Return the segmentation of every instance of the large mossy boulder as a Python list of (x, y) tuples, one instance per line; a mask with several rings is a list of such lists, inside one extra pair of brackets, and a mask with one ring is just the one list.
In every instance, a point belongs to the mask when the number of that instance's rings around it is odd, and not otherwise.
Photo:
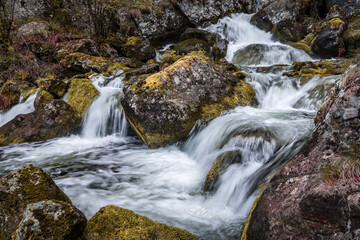
[(68, 95), (66, 101), (75, 111), (79, 113), (82, 118), (85, 114), (87, 110), (91, 105), (94, 100), (99, 94), (99, 92), (94, 86), (88, 78), (72, 78), (71, 81), (70, 86), (68, 90)]
[(345, 30), (346, 25), (342, 20), (338, 18), (334, 18), (327, 22), (320, 32), (318, 36), (313, 40), (312, 44), (312, 48), (313, 52), (318, 53), (322, 58), (338, 57), (342, 51), (345, 51), (345, 45), (342, 36)]
[(60, 62), (60, 64), (71, 72), (71, 71), (75, 73), (86, 73), (92, 71), (100, 73), (102, 72), (106, 72), (107, 70), (113, 63), (108, 60), (107, 58), (94, 56), (88, 54), (76, 52), (75, 53), (71, 53), (65, 56)]
[(206, 55), (209, 56), (210, 56), (211, 52), (210, 45), (206, 42), (202, 40), (193, 38), (194, 39), (189, 39), (179, 43), (175, 45), (174, 50), (175, 50), (177, 54), (181, 55), (183, 54), (185, 55), (191, 52), (195, 51), (199, 51), (203, 50)]
[(17, 116), (12, 120), (4, 125), (0, 129), (0, 145), (7, 145), (13, 143), (33, 142), (38, 141), (42, 141), (56, 137), (64, 136), (72, 130), (76, 128), (80, 120), (78, 113), (73, 110), (73, 108), (62, 100), (58, 99), (55, 99), (45, 104), (47, 105), (39, 108), (34, 112), (27, 114), (21, 114)]
[(128, 38), (126, 42), (123, 47), (123, 51), (125, 56), (129, 58), (132, 58), (141, 61), (146, 61), (150, 59), (155, 58), (156, 54), (155, 50), (152, 46), (149, 40), (143, 37), (134, 36), (129, 38)]
[(160, 72), (145, 78), (136, 78), (136, 81), (130, 81), (124, 88), (124, 97), (122, 101), (126, 116), (132, 127), (136, 132), (141, 140), (149, 147), (153, 148), (172, 144), (186, 137), (198, 120), (207, 121), (214, 119), (224, 111), (229, 110), (237, 106), (252, 105), (256, 105), (257, 102), (255, 92), (251, 86), (220, 66), (196, 56), (187, 56), (179, 60), (172, 65)]
[(53, 200), (61, 201), (64, 203), (72, 204), (70, 200), (56, 185), (47, 173), (42, 170), (31, 165), (28, 165), (11, 172), (4, 176), (0, 180), (0, 239), (11, 239), (12, 235), (16, 230), (23, 217), (22, 213), (24, 212), (28, 204), (35, 203), (40, 201)]
[(17, 228), (14, 239), (19, 240), (31, 239), (46, 240), (56, 240), (71, 239), (78, 240), (82, 239), (83, 233), (86, 226), (87, 220), (83, 213), (71, 204), (70, 203), (54, 200), (47, 200), (49, 201), (44, 201), (28, 204), (22, 215), (22, 219)]
[(166, 240), (172, 239), (173, 240), (192, 240), (197, 238), (184, 230), (156, 222), (146, 217), (136, 214), (133, 211), (110, 205), (100, 209), (88, 222), (85, 231), (85, 238), (88, 240), (105, 240), (122, 239), (145, 240), (149, 239)]
[(329, 92), (325, 102), (318, 112), (317, 126), (298, 154), (275, 174), (254, 207), (243, 233), (242, 239), (328, 239), (332, 240), (341, 239), (359, 239), (360, 219), (359, 209), (360, 203), (359, 167), (360, 145), (360, 134), (358, 130), (360, 126), (360, 113), (359, 109), (360, 95), (360, 67), (356, 66), (350, 69), (340, 80), (339, 85)]

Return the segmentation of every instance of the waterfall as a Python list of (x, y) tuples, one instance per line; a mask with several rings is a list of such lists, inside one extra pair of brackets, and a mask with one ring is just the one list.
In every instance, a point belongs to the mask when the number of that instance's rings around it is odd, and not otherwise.
[[(314, 77), (302, 82), (300, 78), (293, 78), (283, 75), (294, 61), (315, 61), (304, 52), (273, 40), (272, 35), (258, 29), (249, 23), (251, 15), (241, 14), (234, 14), (220, 20), (215, 24), (209, 25), (206, 30), (218, 33), (229, 41), (227, 59), (242, 69), (247, 75), (246, 81), (250, 83), (255, 90), (259, 103), (258, 107), (238, 107), (207, 123), (198, 123), (185, 143), (150, 150), (135, 137), (126, 135), (128, 126), (120, 102), (122, 97), (123, 77), (122, 71), (110, 78), (99, 74), (91, 76), (91, 80), (100, 93), (87, 111), (83, 122), (81, 134), (53, 139), (39, 143), (29, 143), (0, 147), (0, 175), (28, 163), (44, 168), (71, 199), (74, 204), (90, 218), (103, 206), (111, 204), (132, 210), (149, 218), (187, 230), (202, 239), (239, 239), (242, 224), (245, 222), (254, 200), (273, 173), (294, 156), (314, 128), (313, 118), (328, 90), (335, 82), (336, 76)], [(208, 172), (218, 157), (228, 152), (233, 152), (241, 156), (241, 160), (224, 169), (214, 190), (209, 193), (203, 193), (203, 185)], [(6, 122), (16, 114), (33, 111), (32, 104), (34, 95), (24, 103), (23, 108), (19, 104), (0, 116), (0, 123)], [(170, 46), (166, 46), (157, 53), (159, 57)]]
[(117, 134), (121, 137), (126, 137), (127, 133), (127, 124), (123, 110), (120, 102), (123, 95), (122, 86), (123, 88), (122, 78), (123, 80), (122, 71), (119, 71), (115, 77), (106, 77), (101, 74), (95, 75), (91, 78), (94, 85), (98, 90), (100, 94), (90, 107), (86, 113), (84, 120), (82, 132), (82, 137), (87, 138), (104, 137), (113, 134)]

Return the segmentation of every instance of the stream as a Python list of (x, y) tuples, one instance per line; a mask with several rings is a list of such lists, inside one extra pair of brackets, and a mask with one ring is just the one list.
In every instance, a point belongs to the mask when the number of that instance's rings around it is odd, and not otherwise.
[[(238, 107), (223, 114), (207, 124), (198, 124), (186, 142), (158, 149), (149, 149), (135, 137), (128, 134), (129, 125), (126, 120), (120, 104), (122, 93), (122, 71), (111, 77), (92, 75), (92, 82), (101, 94), (93, 103), (87, 112), (82, 125), (81, 133), (37, 143), (27, 143), (0, 147), (0, 176), (26, 164), (32, 164), (50, 173), (56, 183), (70, 198), (75, 206), (79, 208), (89, 218), (102, 207), (110, 204), (132, 210), (151, 219), (187, 230), (201, 239), (239, 239), (241, 229), (260, 190), (273, 174), (297, 153), (314, 128), (313, 120), (318, 108), (338, 76), (314, 77), (306, 81), (281, 75), (289, 70), (293, 61), (314, 61), (306, 53), (273, 40), (271, 34), (260, 30), (249, 23), (251, 15), (243, 14), (233, 14), (206, 28), (206, 30), (218, 33), (230, 42), (226, 58), (248, 75), (246, 80), (255, 88), (259, 103), (259, 107)], [(221, 176), (216, 190), (209, 194), (204, 194), (202, 188), (207, 174), (218, 156), (229, 151), (241, 154), (242, 162), (231, 165)], [(34, 111), (32, 105), (34, 94), (25, 102), (15, 106), (6, 113), (0, 115), (0, 125), (4, 124), (18, 114)]]

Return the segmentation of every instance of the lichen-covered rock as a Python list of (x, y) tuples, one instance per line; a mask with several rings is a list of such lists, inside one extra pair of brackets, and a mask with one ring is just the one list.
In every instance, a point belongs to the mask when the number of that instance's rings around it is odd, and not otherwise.
[(360, 11), (360, 2), (357, 0), (326, 0), (326, 7), (327, 9), (331, 9), (334, 5), (336, 5), (340, 7), (345, 11), (351, 14), (359, 13)]
[(59, 98), (63, 96), (65, 93), (67, 89), (67, 85), (66, 82), (57, 78), (53, 75), (46, 76), (48, 77), (37, 79), (36, 82), (36, 83), (39, 87), (52, 94)]
[(86, 218), (82, 212), (72, 205), (68, 203), (54, 200), (50, 200), (46, 201), (42, 201), (30, 204), (27, 205), (22, 215), (22, 219), (13, 237), (14, 240), (36, 239), (45, 240), (82, 239), (83, 233), (87, 222)]
[(274, 175), (266, 189), (263, 193), (248, 222), (248, 227), (243, 234), (243, 239), (355, 239), (359, 238), (360, 218), (358, 207), (360, 192), (359, 176), (360, 134), (358, 130), (360, 126), (360, 67), (356, 66), (348, 71), (335, 91), (331, 91), (324, 105), (319, 111), (318, 125), (298, 154)]
[(345, 30), (345, 24), (342, 20), (338, 18), (334, 18), (327, 22), (327, 23), (321, 30), (318, 36), (313, 40), (312, 45), (312, 50), (317, 53), (324, 58), (336, 57), (340, 55), (341, 49), (345, 50), (345, 46), (343, 41), (342, 36)]
[(0, 110), (4, 111), (19, 103), (20, 98), (23, 94), (24, 95), (34, 87), (34, 85), (29, 82), (23, 81), (19, 81), (9, 80), (1, 87), (0, 92)]
[(69, 54), (63, 59), (60, 62), (61, 65), (66, 68), (73, 71), (82, 73), (86, 73), (92, 70), (99, 73), (104, 72), (108, 71), (107, 70), (112, 64), (108, 59), (101, 57), (92, 56), (84, 53), (80, 53), (76, 52), (75, 53), (71, 53)]
[(143, 37), (140, 37), (135, 36), (128, 38), (124, 46), (123, 45), (123, 50), (126, 57), (133, 58), (140, 61), (146, 61), (155, 57), (156, 55), (155, 49), (152, 47), (150, 41)]
[(99, 52), (94, 41), (90, 39), (79, 39), (81, 40), (76, 40), (65, 42), (61, 42), (57, 44), (57, 48), (59, 49), (57, 53), (57, 59), (61, 59), (72, 53), (78, 52), (79, 53), (84, 53), (93, 56), (99, 56)]
[(291, 70), (293, 71), (284, 73), (284, 75), (292, 77), (304, 77), (304, 78), (316, 76), (325, 77), (323, 76), (339, 75), (344, 73), (348, 67), (349, 67), (350, 63), (349, 61), (336, 61), (320, 60), (322, 61), (314, 62), (296, 62), (292, 64)]
[(159, 65), (157, 64), (148, 64), (150, 65), (145, 65), (140, 68), (132, 69), (133, 70), (128, 70), (124, 75), (123, 82), (126, 83), (131, 79), (131, 77), (147, 74), (151, 74), (155, 73), (159, 71)]
[(156, 222), (146, 217), (136, 214), (133, 211), (110, 205), (100, 209), (88, 222), (85, 231), (85, 238), (88, 240), (103, 240), (122, 239), (145, 240), (150, 239), (167, 240), (171, 239), (176, 240), (192, 240), (197, 238), (184, 230)]
[(212, 167), (207, 174), (205, 182), (203, 186), (203, 191), (207, 192), (211, 192), (215, 189), (221, 175), (221, 174), (225, 172), (228, 167), (232, 164), (237, 163), (241, 163), (242, 159), (241, 157), (241, 153), (237, 152), (227, 152), (225, 153), (220, 155), (216, 160)]
[(30, 22), (23, 25), (18, 28), (16, 33), (16, 37), (20, 39), (21, 38), (27, 38), (32, 37), (36, 35), (38, 35), (44, 38), (45, 40), (49, 35), (50, 33), (48, 24), (44, 22)]
[(360, 18), (355, 18), (351, 20), (351, 21), (348, 25), (343, 37), (346, 48), (349, 52), (355, 52), (359, 47), (360, 49)]
[(298, 49), (305, 51), (308, 55), (313, 56), (315, 55), (311, 48), (312, 41), (313, 41), (315, 37), (316, 37), (314, 33), (309, 33), (305, 38), (297, 42), (294, 42), (290, 43), (291, 46)]
[(135, 82), (130, 81), (124, 88), (124, 97), (122, 101), (126, 116), (132, 127), (137, 133), (140, 139), (149, 147), (153, 148), (174, 143), (186, 137), (194, 126), (197, 120), (208, 121), (220, 115), (223, 111), (228, 110), (241, 105), (254, 105), (257, 103), (255, 93), (251, 86), (220, 66), (196, 56), (187, 56), (160, 72)]
[(69, 86), (66, 102), (82, 117), (84, 116), (87, 110), (91, 105), (94, 100), (99, 94), (99, 92), (94, 86), (89, 79), (85, 78), (73, 78), (72, 80), (71, 78), (70, 88)]
[(79, 120), (78, 113), (73, 110), (69, 105), (62, 100), (58, 99), (54, 99), (46, 104), (43, 108), (36, 109), (36, 111), (28, 114), (21, 114), (0, 128), (0, 145), (7, 145), (13, 143), (20, 143), (27, 142), (42, 141), (56, 137), (63, 136), (78, 126)]
[(43, 89), (39, 89), (36, 96), (34, 103), (34, 105), (35, 109), (42, 108), (49, 102), (54, 99), (54, 96), (50, 93)]
[(70, 199), (59, 189), (47, 173), (42, 170), (31, 165), (28, 165), (11, 172), (4, 176), (0, 180), (0, 235), (1, 239), (11, 239), (11, 236), (15, 231), (22, 218), (22, 213), (28, 204), (52, 199), (72, 204), (71, 203)]
[(189, 39), (179, 43), (175, 45), (174, 49), (179, 55), (185, 54), (185, 55), (193, 51), (196, 51), (203, 50), (207, 56), (210, 56), (210, 47), (208, 43), (202, 40), (193, 38), (194, 39)]

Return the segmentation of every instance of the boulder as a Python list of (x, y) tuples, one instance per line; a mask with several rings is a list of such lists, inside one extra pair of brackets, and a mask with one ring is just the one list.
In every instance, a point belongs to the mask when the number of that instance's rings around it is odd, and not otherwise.
[(338, 18), (334, 18), (327, 22), (325, 26), (321, 30), (319, 34), (313, 41), (312, 46), (312, 50), (317, 53), (324, 58), (336, 57), (340, 56), (342, 51), (345, 51), (345, 46), (343, 41), (342, 36), (345, 30), (345, 24), (342, 20)]
[(220, 176), (224, 173), (229, 166), (235, 163), (241, 163), (242, 160), (241, 153), (233, 151), (234, 152), (227, 152), (220, 155), (216, 160), (212, 167), (207, 174), (205, 182), (203, 186), (203, 191), (206, 192), (210, 192), (216, 189)]
[(350, 17), (349, 13), (345, 11), (340, 7), (337, 5), (333, 5), (328, 12), (325, 18), (325, 20), (329, 21), (330, 20), (334, 18), (338, 18), (342, 20), (343, 21), (347, 21)]
[(348, 25), (343, 37), (346, 48), (348, 52), (354, 53), (359, 47), (360, 49), (360, 18), (353, 18)]
[(62, 100), (58, 99), (54, 99), (46, 104), (43, 108), (39, 108), (34, 112), (27, 114), (20, 114), (12, 120), (4, 125), (0, 129), (0, 145), (7, 145), (13, 143), (18, 143), (39, 141), (43, 141), (51, 138), (63, 136), (75, 128), (76, 128), (79, 122), (79, 118), (78, 113), (73, 110), (69, 105)]
[(57, 44), (57, 49), (59, 49), (57, 52), (57, 57), (58, 59), (62, 59), (71, 53), (75, 53), (75, 52), (87, 54), (93, 56), (99, 56), (99, 52), (94, 41), (90, 39), (79, 39), (81, 40), (76, 40), (64, 42), (61, 42)]
[(348, 71), (346, 75), (342, 78), (339, 85), (330, 92), (324, 104), (320, 109), (318, 115), (318, 125), (298, 154), (275, 174), (254, 208), (248, 223), (248, 227), (243, 233), (242, 239), (359, 239), (360, 219), (358, 208), (360, 192), (359, 177), (360, 134), (358, 130), (360, 126), (360, 85), (358, 80), (360, 76), (360, 67), (356, 66)]
[(94, 100), (99, 94), (99, 92), (94, 86), (88, 78), (72, 78), (71, 81), (66, 101), (82, 118), (84, 116), (87, 110), (91, 105)]
[(85, 238), (88, 240), (101, 240), (124, 239), (131, 239), (144, 240), (151, 239), (166, 240), (170, 239), (179, 240), (184, 240), (197, 239), (195, 236), (181, 229), (166, 225), (166, 224), (156, 222), (146, 217), (137, 214), (132, 211), (114, 206), (110, 205), (100, 209), (88, 222), (85, 231)]
[(11, 172), (4, 176), (0, 180), (0, 239), (11, 239), (12, 235), (16, 230), (23, 217), (22, 213), (24, 212), (28, 204), (35, 203), (40, 201), (53, 200), (61, 201), (64, 203), (71, 204), (70, 199), (56, 185), (47, 173), (42, 170), (31, 165), (27, 165)]
[(76, 73), (86, 73), (92, 71), (99, 72), (97, 73), (106, 72), (109, 67), (113, 64), (107, 58), (99, 57), (94, 56), (83, 53), (76, 52), (74, 53), (67, 54), (65, 58), (60, 61), (60, 64), (65, 68)]
[(175, 45), (174, 50), (180, 55), (184, 54), (185, 55), (193, 51), (196, 51), (203, 50), (207, 56), (210, 56), (211, 49), (208, 43), (202, 40), (198, 39), (189, 39)]
[(184, 41), (190, 39), (198, 39), (206, 42), (211, 46), (217, 43), (218, 40), (222, 39), (221, 35), (203, 30), (195, 28), (187, 28), (186, 31), (183, 32), (180, 37), (180, 41)]
[(175, 63), (162, 71), (146, 78), (138, 78), (138, 81), (130, 81), (124, 88), (124, 97), (122, 101), (126, 116), (132, 127), (136, 132), (141, 140), (149, 147), (153, 148), (172, 144), (186, 137), (194, 126), (197, 120), (208, 121), (218, 116), (224, 111), (229, 110), (237, 106), (244, 105), (257, 105), (255, 93), (251, 86), (220, 66), (196, 56), (188, 56), (179, 60)]
[(178, 7), (187, 18), (193, 26), (197, 26), (205, 22), (214, 21), (221, 17), (225, 16), (227, 14), (235, 12), (243, 12), (243, 7), (241, 1), (233, 0), (213, 0), (201, 1), (183, 0), (181, 1), (176, 1), (176, 4)]
[(49, 29), (49, 25), (45, 22), (29, 22), (19, 27), (16, 32), (16, 36), (18, 39), (25, 38), (23, 39), (30, 38), (37, 35), (40, 36), (45, 39), (49, 36), (50, 32)]
[(48, 92), (59, 98), (63, 96), (65, 93), (67, 89), (67, 84), (65, 81), (58, 79), (56, 76), (52, 75), (47, 76), (47, 77), (36, 80), (36, 83), (39, 87)]
[(286, 20), (282, 20), (277, 24), (273, 27), (272, 31), (273, 35), (276, 39), (284, 41), (297, 42), (301, 40), (305, 37), (306, 33), (306, 30), (304, 26), (298, 22), (293, 20), (285, 19)]
[(124, 55), (129, 58), (133, 58), (140, 61), (146, 61), (150, 59), (155, 58), (156, 54), (155, 50), (151, 45), (150, 41), (143, 37), (139, 37), (136, 36), (128, 38), (124, 46), (123, 47)]
[(83, 213), (76, 208), (72, 204), (55, 200), (47, 200), (49, 201), (44, 201), (28, 204), (22, 215), (22, 219), (17, 228), (14, 239), (20, 240), (23, 239), (55, 240), (70, 239), (82, 239), (83, 234), (87, 221), (87, 220)]
[(13, 106), (19, 103), (19, 101), (22, 95), (24, 95), (32, 89), (33, 89), (34, 85), (30, 82), (22, 81), (9, 80), (1, 87), (0, 92), (0, 110), (4, 111), (9, 109)]

